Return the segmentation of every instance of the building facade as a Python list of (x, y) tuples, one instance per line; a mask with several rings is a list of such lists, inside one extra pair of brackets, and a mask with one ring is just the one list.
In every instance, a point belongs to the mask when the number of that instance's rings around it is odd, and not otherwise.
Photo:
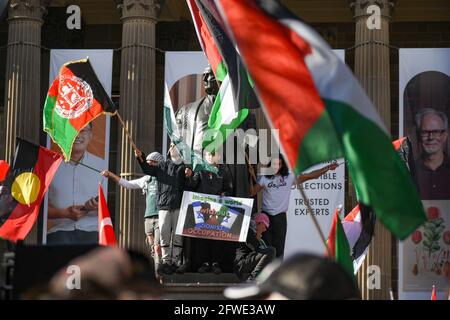
[[(51, 49), (114, 49), (112, 89), (112, 97), (120, 106), (120, 111), (136, 144), (145, 151), (157, 150), (162, 152), (164, 67), (164, 51), (196, 51), (200, 49), (185, 0), (10, 0), (1, 16), (0, 35), (0, 159), (11, 161), (17, 135), (45, 146), (46, 137), (42, 129), (42, 109), (49, 83), (48, 74)], [(398, 136), (399, 103), (398, 88), (399, 75), (398, 48), (450, 48), (450, 1), (443, 0), (283, 0), (282, 3), (311, 25), (336, 49), (345, 49), (347, 63), (360, 81), (377, 108), (393, 138)], [(388, 299), (390, 287), (396, 292), (397, 285), (397, 241), (378, 223), (368, 257), (357, 278), (365, 299)], [(144, 249), (143, 217), (144, 201), (139, 194), (119, 189), (110, 184), (108, 199), (115, 223), (116, 232), (122, 247)], [(128, 177), (139, 176), (139, 169), (130, 157), (132, 149), (122, 129), (112, 120), (110, 142), (110, 171), (127, 173)], [(379, 265), (382, 271), (381, 290), (370, 290), (367, 286), (366, 268), (370, 265)], [(380, 29), (367, 28), (368, 8), (371, 4), (380, 7)], [(66, 12), (71, 5), (78, 5), (81, 22), (80, 28), (69, 29), (66, 24), (74, 11)], [(348, 209), (355, 203), (355, 196), (350, 192), (345, 199)], [(37, 242), (39, 227), (29, 235), (30, 242)], [(267, 126), (262, 115), (257, 113), (259, 127)], [(347, 181), (348, 190), (352, 190), (351, 181)]]

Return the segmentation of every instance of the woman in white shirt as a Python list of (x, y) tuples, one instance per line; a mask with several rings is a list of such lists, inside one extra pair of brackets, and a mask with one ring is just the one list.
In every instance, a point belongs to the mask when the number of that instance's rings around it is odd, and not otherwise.
[(302, 174), (297, 177), (292, 173), (288, 171), (288, 167), (282, 155), (277, 159), (273, 159), (269, 165), (276, 173), (273, 175), (264, 175), (258, 177), (257, 184), (252, 195), (253, 196), (262, 190), (262, 211), (268, 215), (270, 220), (270, 226), (264, 234), (264, 241), (269, 245), (273, 246), (276, 250), (276, 257), (283, 257), (284, 251), (287, 228), (287, 222), (286, 213), (288, 209), (291, 190), (293, 183), (300, 184), (308, 180), (318, 178), (329, 170), (333, 170), (337, 168), (338, 164), (334, 163), (309, 173)]

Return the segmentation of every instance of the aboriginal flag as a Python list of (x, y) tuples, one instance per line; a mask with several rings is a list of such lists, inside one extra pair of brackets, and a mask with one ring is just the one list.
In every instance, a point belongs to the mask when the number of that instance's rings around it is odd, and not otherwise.
[(89, 123), (102, 114), (106, 113), (115, 114), (117, 108), (108, 95), (96, 75), (88, 59), (73, 61), (67, 63), (62, 66), (57, 77), (53, 82), (48, 92), (44, 107), (43, 117), (44, 129), (51, 137), (54, 142), (60, 146), (66, 162), (70, 160), (72, 146), (75, 139), (79, 132)]
[(41, 202), (62, 160), (60, 155), (48, 149), (33, 144), (27, 141), (18, 138), (16, 144), (16, 150), (13, 165), (4, 181), (2, 191), (0, 195), (0, 238), (6, 239), (12, 241), (23, 240), (32, 228), (38, 216)]

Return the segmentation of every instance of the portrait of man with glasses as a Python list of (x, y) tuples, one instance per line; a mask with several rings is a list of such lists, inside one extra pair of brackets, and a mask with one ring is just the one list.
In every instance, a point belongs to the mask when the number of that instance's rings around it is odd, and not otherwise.
[(415, 115), (415, 122), (417, 130), (417, 140), (419, 143), (420, 156), (416, 160), (415, 168), (416, 180), (421, 199), (426, 200), (446, 200), (450, 199), (450, 161), (447, 150), (448, 130), (448, 118), (445, 113), (431, 108), (423, 108)]

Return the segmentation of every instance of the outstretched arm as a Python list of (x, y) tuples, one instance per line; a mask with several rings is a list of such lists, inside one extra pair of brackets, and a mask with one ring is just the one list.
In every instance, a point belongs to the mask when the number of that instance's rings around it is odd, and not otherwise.
[(120, 177), (111, 172), (107, 170), (103, 170), (100, 174), (105, 177), (113, 180), (114, 182), (119, 183), (120, 179)]
[(320, 169), (315, 170), (309, 173), (302, 174), (297, 177), (297, 183), (302, 183), (308, 180), (315, 179), (319, 177), (324, 174), (330, 170), (334, 170), (339, 166), (337, 163), (333, 163)]
[(148, 178), (147, 176), (142, 177), (138, 179), (130, 180), (126, 180), (122, 178), (107, 170), (101, 171), (101, 175), (111, 179), (121, 186), (127, 189), (142, 189), (144, 186)]

